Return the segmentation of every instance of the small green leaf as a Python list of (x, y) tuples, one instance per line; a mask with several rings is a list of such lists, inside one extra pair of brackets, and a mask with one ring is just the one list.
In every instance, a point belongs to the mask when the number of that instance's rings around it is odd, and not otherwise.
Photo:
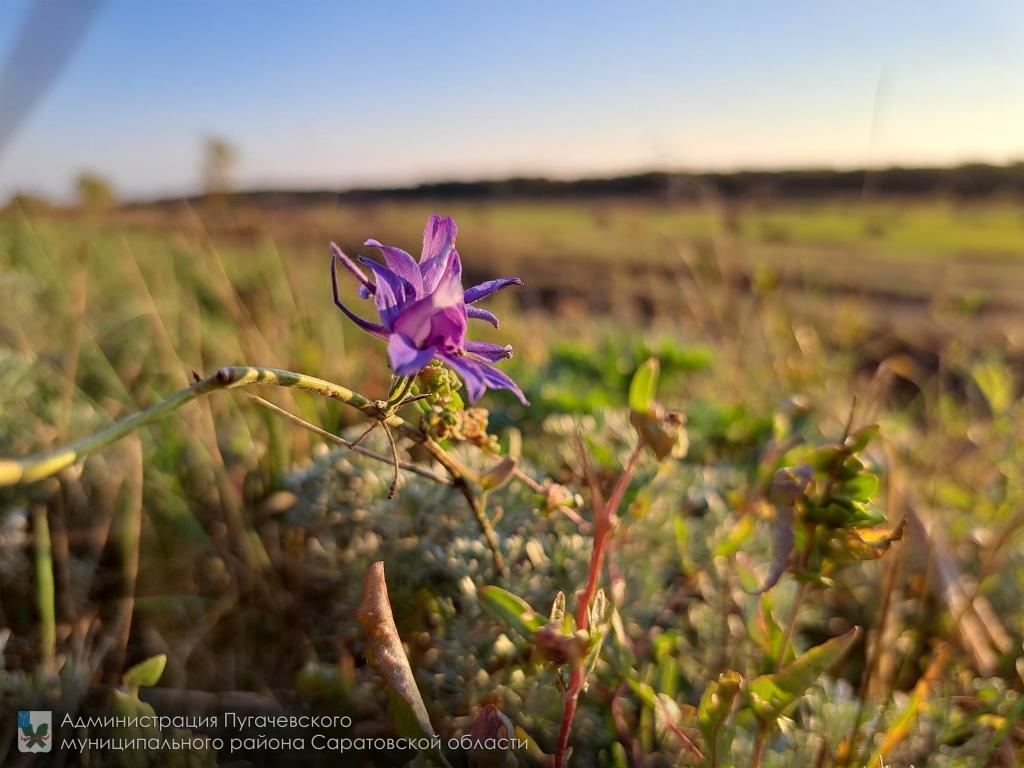
[(1014, 381), (1005, 365), (994, 361), (976, 365), (971, 371), (973, 379), (988, 403), (993, 414), (998, 416), (1006, 412), (1014, 401)]
[(757, 521), (752, 514), (747, 514), (731, 527), (726, 538), (717, 545), (714, 551), (714, 556), (730, 558), (738, 552), (755, 531)]
[(648, 413), (653, 407), (660, 369), (660, 362), (653, 356), (640, 365), (632, 379), (629, 390), (629, 405), (631, 410), (637, 413)]
[(711, 764), (715, 765), (728, 753), (729, 743), (728, 732), (722, 726), (731, 714), (733, 705), (742, 683), (742, 676), (736, 671), (726, 671), (721, 674), (717, 681), (710, 682), (700, 701), (698, 709), (698, 723), (707, 747), (707, 751), (711, 758)]
[(485, 490), (493, 490), (501, 487), (507, 483), (513, 475), (517, 464), (516, 460), (510, 457), (504, 457), (499, 462), (479, 476), (479, 484)]
[(806, 519), (812, 522), (825, 524), (833, 528), (845, 528), (859, 509), (854, 503), (841, 497), (832, 496), (826, 505), (808, 507), (806, 514)]
[(543, 627), (546, 623), (543, 618), (539, 615), (520, 597), (499, 587), (493, 586), (484, 586), (479, 591), (479, 596), (485, 606), (526, 638), (532, 639), (535, 633)]
[(854, 479), (844, 482), (838, 490), (838, 495), (854, 501), (860, 501), (865, 502), (871, 499), (878, 490), (880, 483), (878, 476), (870, 474), (860, 474)]
[(857, 453), (863, 450), (873, 440), (880, 430), (879, 424), (870, 424), (859, 429), (848, 436), (845, 445), (846, 449), (851, 453)]
[(811, 465), (815, 470), (822, 472), (829, 473), (833, 471), (837, 464), (843, 460), (847, 454), (847, 452), (834, 446), (824, 446), (814, 450), (808, 458), (807, 463)]
[(859, 634), (859, 627), (855, 627), (844, 634), (811, 649), (795, 659), (792, 663), (772, 674), (762, 675), (751, 681), (745, 692), (746, 703), (762, 725), (769, 725), (789, 711), (821, 677), (824, 672), (842, 657)]
[(143, 661), (127, 670), (123, 676), (124, 684), (131, 688), (139, 688), (155, 686), (164, 672), (167, 660), (166, 654), (158, 654)]

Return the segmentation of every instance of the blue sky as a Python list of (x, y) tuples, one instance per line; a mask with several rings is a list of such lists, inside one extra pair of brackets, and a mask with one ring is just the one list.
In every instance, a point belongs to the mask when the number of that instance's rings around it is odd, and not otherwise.
[[(106, 0), (66, 70), (0, 155), (0, 195), (20, 188), (66, 197), (74, 174), (92, 168), (108, 176), (124, 196), (149, 196), (191, 190), (197, 183), (202, 137), (213, 134), (229, 138), (241, 152), (236, 177), (241, 185), (342, 186), (517, 174), (582, 175), (659, 167), (714, 168), (941, 163), (1024, 159), (1024, 4), (1017, 2), (954, 3), (830, 2), (553, 2), (328, 2), (324, 0)], [(30, 0), (3, 0), (0, 4), (0, 62), (5, 58), (31, 5)]]

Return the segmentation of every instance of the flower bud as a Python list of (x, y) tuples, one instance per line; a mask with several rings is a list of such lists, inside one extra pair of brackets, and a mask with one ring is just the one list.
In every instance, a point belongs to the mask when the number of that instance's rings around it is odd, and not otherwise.
[[(487, 704), (479, 712), (473, 722), (471, 729), (471, 738), (473, 745), (470, 750), (469, 763), (472, 768), (505, 768), (513, 763), (514, 759), (511, 742), (514, 736), (514, 726), (507, 716), (492, 704)], [(498, 747), (495, 743), (501, 744), (503, 748)]]
[(630, 422), (637, 431), (642, 444), (650, 448), (659, 461), (671, 456), (680, 458), (686, 455), (688, 448), (688, 438), (685, 425), (685, 415), (677, 411), (667, 411), (655, 402), (647, 411), (631, 410), (630, 415)]

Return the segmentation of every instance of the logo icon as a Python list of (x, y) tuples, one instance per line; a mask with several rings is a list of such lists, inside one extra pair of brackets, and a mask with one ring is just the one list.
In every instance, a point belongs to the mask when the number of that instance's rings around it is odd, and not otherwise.
[(29, 753), (41, 753), (50, 752), (52, 748), (52, 711), (36, 711), (18, 710), (18, 747), (20, 752)]

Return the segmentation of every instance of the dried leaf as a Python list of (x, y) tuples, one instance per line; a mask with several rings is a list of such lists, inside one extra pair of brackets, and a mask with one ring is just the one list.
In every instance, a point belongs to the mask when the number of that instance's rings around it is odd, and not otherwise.
[(886, 734), (877, 750), (868, 762), (868, 765), (883, 765), (886, 757), (909, 733), (922, 709), (933, 686), (942, 673), (949, 656), (949, 647), (943, 644), (939, 646), (935, 656), (924, 676), (922, 676), (915, 686), (906, 707), (899, 714)]
[(685, 415), (676, 411), (667, 411), (655, 403), (646, 411), (630, 410), (630, 422), (637, 431), (642, 444), (649, 448), (660, 461), (668, 457), (682, 458), (686, 455), (689, 445)]
[(549, 623), (556, 626), (562, 626), (565, 616), (566, 598), (565, 593), (559, 589), (554, 599), (549, 616)]
[(376, 561), (366, 571), (363, 597), (357, 610), (357, 617), (369, 636), (368, 659), (373, 666), (387, 681), (390, 695), (390, 710), (399, 734), (408, 738), (431, 737), (435, 735), (394, 622), (385, 577), (383, 561)]
[(504, 713), (492, 704), (488, 703), (479, 712), (473, 722), (471, 729), (471, 737), (474, 744), (469, 751), (469, 761), (471, 768), (507, 768), (507, 766), (517, 764), (514, 753), (510, 748), (498, 748), (497, 744), (510, 742), (515, 735), (514, 725)]
[(758, 594), (766, 592), (777, 584), (788, 567), (795, 541), (795, 507), (798, 501), (802, 499), (813, 477), (813, 470), (808, 466), (802, 465), (797, 467), (780, 469), (774, 474), (771, 490), (771, 498), (775, 505), (775, 516), (772, 528), (772, 568), (765, 582), (758, 590)]
[(855, 529), (848, 529), (841, 532), (842, 538), (837, 540), (842, 554), (857, 560), (865, 560), (878, 559), (886, 553), (894, 542), (902, 538), (905, 526), (902, 522), (894, 529), (889, 529), (885, 527), (874, 527)]

